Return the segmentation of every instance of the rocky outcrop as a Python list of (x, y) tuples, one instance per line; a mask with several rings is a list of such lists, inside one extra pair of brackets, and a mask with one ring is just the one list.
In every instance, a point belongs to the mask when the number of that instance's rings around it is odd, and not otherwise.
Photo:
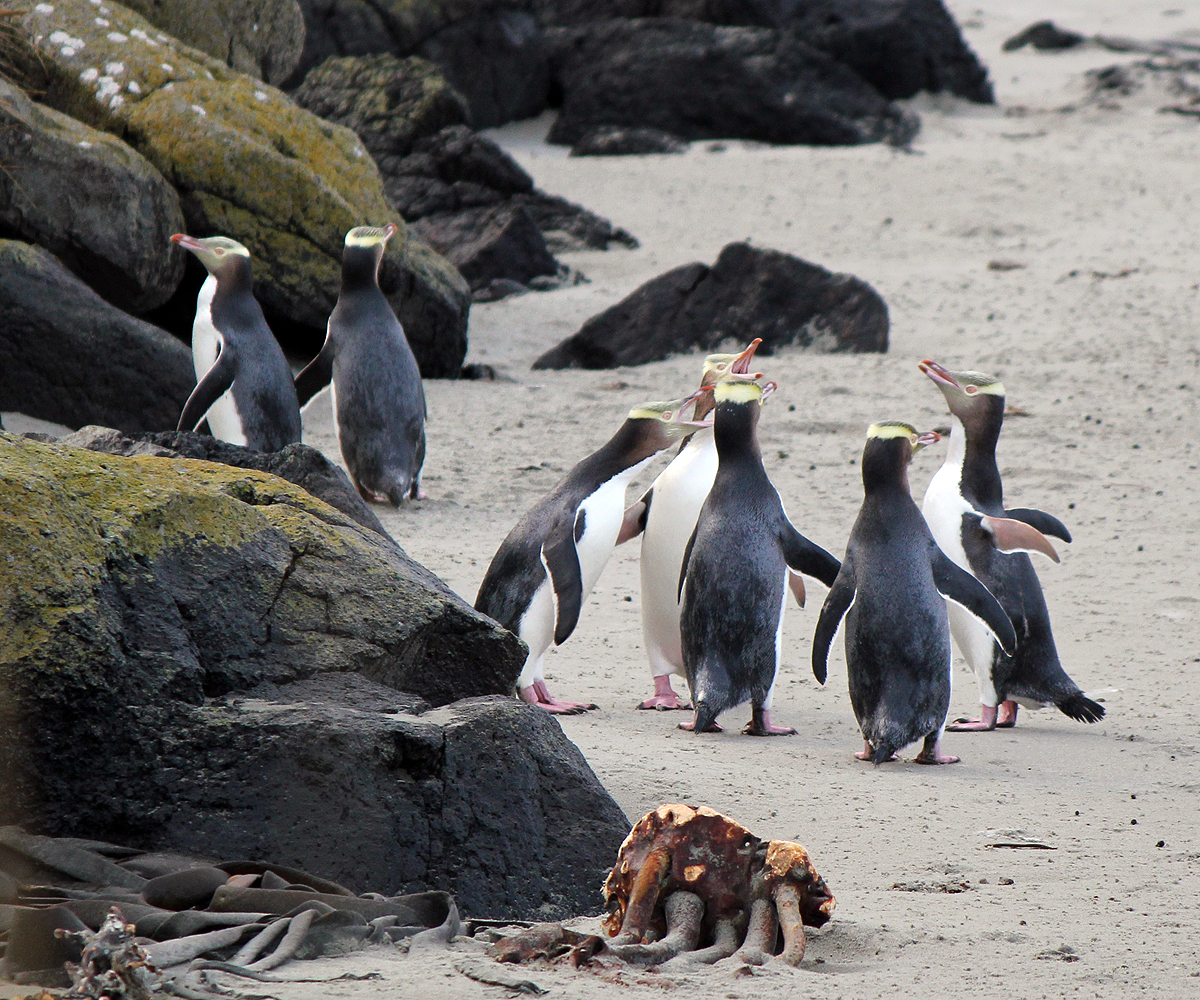
[[(188, 230), (195, 235), (226, 234), (248, 246), (255, 261), (256, 293), (270, 315), (315, 332), (322, 332), (339, 290), (342, 242), (348, 228), (385, 221), (392, 216), (376, 166), (356, 136), (299, 108), (282, 93), (170, 38), (139, 16), (115, 4), (104, 18), (88, 0), (62, 0), (38, 5), (19, 19), (27, 47), (13, 56), (26, 75), (40, 74), (47, 105), (125, 139), (149, 160), (178, 191)], [(464, 354), (469, 290), (454, 268), (417, 239), (393, 241), (380, 280), (401, 319), (425, 376), (457, 375)], [(182, 293), (173, 301), (187, 326), (194, 308), (194, 297)]]
[(190, 0), (124, 0), (123, 6), (133, 9), (169, 35), (220, 60), (233, 69), (256, 77), (274, 85), (280, 85), (292, 72), (299, 61), (304, 42), (304, 21), (297, 0), (206, 0), (202, 4)]
[(549, 141), (570, 145), (598, 127), (653, 128), (686, 139), (733, 138), (778, 143), (834, 145), (882, 141), (903, 145), (912, 139), (919, 126), (916, 118), (891, 104), (855, 72), (787, 32), (769, 28), (724, 27), (672, 18), (649, 18), (638, 20), (616, 20), (548, 31), (552, 70), (563, 94), (562, 108), (549, 134)]
[[(561, 917), (596, 906), (596, 886), (628, 824), (554, 720), (507, 695), (524, 659), (523, 646), (374, 534), (305, 492), (273, 476), (209, 463), (150, 456), (116, 457), (2, 435), (0, 452), (0, 612), (7, 624), (0, 646), (0, 820), (35, 832), (118, 841), (137, 847), (256, 858), (306, 868), (360, 890), (449, 889), (475, 915)], [(472, 689), (505, 695), (455, 700)]]
[(640, 364), (698, 349), (709, 350), (728, 338), (743, 343), (758, 336), (764, 340), (757, 353), (769, 354), (782, 345), (794, 345), (815, 351), (887, 351), (888, 313), (885, 303), (869, 284), (851, 275), (837, 274), (784, 253), (736, 243), (725, 246), (712, 268), (698, 262), (676, 268), (644, 284), (625, 299), (587, 321), (580, 331), (536, 359), (534, 369), (605, 368)]
[(0, 408), (73, 427), (99, 423), (132, 433), (173, 428), (195, 383), (190, 350), (171, 335), (114, 307), (76, 277), (46, 250), (16, 241), (0, 241)]
[(169, 242), (170, 235), (183, 229), (184, 222), (177, 194), (153, 166), (122, 141), (30, 100), (21, 90), (0, 77), (0, 233), (44, 247), (112, 304), (135, 313), (163, 304), (175, 290), (183, 273), (182, 255)]
[(495, 207), (471, 210), (448, 216), (432, 216), (413, 224), (414, 230), (455, 265), (474, 290), (486, 288), (494, 281), (507, 279), (526, 285), (536, 277), (557, 275), (558, 264), (547, 248), (541, 233), (529, 213), (521, 206), (500, 205)]
[(609, 126), (598, 126), (578, 139), (570, 150), (570, 156), (594, 156), (672, 154), (686, 151), (687, 145), (674, 136), (660, 130), (649, 128), (624, 128)]

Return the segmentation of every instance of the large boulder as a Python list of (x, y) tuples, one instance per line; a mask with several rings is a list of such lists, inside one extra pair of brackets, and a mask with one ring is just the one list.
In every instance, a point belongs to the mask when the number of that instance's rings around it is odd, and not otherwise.
[(183, 229), (184, 221), (177, 194), (153, 165), (122, 141), (31, 100), (22, 90), (0, 77), (0, 231), (45, 248), (116, 307), (139, 313), (164, 303), (176, 289), (183, 272), (183, 259), (169, 242), (170, 235)]
[(474, 290), (483, 289), (499, 279), (527, 284), (535, 277), (557, 275), (558, 266), (530, 213), (520, 205), (499, 205), (492, 207), (463, 211), (456, 214), (428, 216), (413, 224), (413, 229), (457, 267)]
[(448, 888), (476, 915), (560, 917), (591, 906), (598, 879), (625, 831), (625, 820), (552, 718), (508, 696), (524, 657), (520, 641), (471, 608), (373, 532), (280, 478), (216, 464), (144, 455), (126, 459), (4, 435), (0, 447), (0, 702), (0, 819), (40, 833), (116, 840), (145, 848), (252, 857), (313, 870), (364, 892)]
[(640, 364), (695, 350), (711, 350), (727, 338), (742, 343), (761, 336), (760, 354), (771, 354), (779, 346), (794, 345), (818, 352), (882, 352), (887, 350), (889, 322), (886, 304), (870, 285), (854, 276), (834, 273), (784, 253), (735, 242), (725, 247), (712, 267), (699, 263), (684, 265), (647, 282), (622, 301), (588, 320), (578, 332), (535, 360), (534, 369), (588, 368), (597, 369)]
[[(316, 118), (277, 90), (167, 36), (138, 15), (114, 3), (104, 18), (88, 0), (58, 0), (53, 4), (38, 4), (18, 20), (26, 45), (12, 56), (27, 76), (40, 74), (47, 105), (123, 138), (159, 169), (178, 191), (189, 231), (195, 235), (226, 234), (247, 245), (255, 261), (256, 293), (269, 315), (317, 333), (323, 331), (339, 289), (341, 252), (346, 231), (357, 225), (382, 223), (392, 217), (377, 168), (354, 133)], [(392, 240), (380, 281), (401, 319), (425, 376), (456, 376), (465, 352), (469, 289), (454, 268), (417, 239)], [(194, 306), (194, 293), (173, 299), (188, 326)]]
[(129, 433), (173, 429), (195, 382), (190, 350), (173, 336), (116, 308), (77, 278), (47, 251), (18, 241), (0, 240), (0, 410), (16, 411), (74, 428), (89, 424), (104, 424)]
[(562, 107), (548, 137), (551, 142), (571, 145), (599, 127), (654, 128), (684, 139), (735, 138), (777, 143), (837, 145), (884, 141), (905, 145), (920, 127), (914, 117), (891, 104), (852, 70), (785, 31), (768, 28), (724, 27), (672, 18), (647, 18), (634, 20), (616, 20), (548, 31), (553, 76), (563, 95)]
[(278, 86), (292, 73), (300, 58), (304, 43), (304, 21), (297, 0), (206, 0), (202, 4), (191, 0), (124, 0), (124, 6), (133, 9), (169, 35), (220, 60), (237, 71), (251, 75)]

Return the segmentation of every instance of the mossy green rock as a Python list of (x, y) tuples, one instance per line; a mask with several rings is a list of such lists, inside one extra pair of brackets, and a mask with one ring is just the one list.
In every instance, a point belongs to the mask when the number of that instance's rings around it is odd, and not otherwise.
[[(327, 123), (297, 106), (282, 92), (164, 34), (139, 15), (116, 3), (87, 0), (57, 0), (34, 7), (20, 19), (28, 48), (13, 57), (25, 79), (40, 74), (45, 103), (84, 122), (120, 136), (146, 157), (177, 189), (189, 231), (194, 235), (226, 234), (247, 245), (255, 262), (256, 293), (266, 310), (305, 327), (322, 331), (338, 295), (343, 236), (353, 226), (395, 221), (374, 162), (353, 131)], [(380, 281), (399, 314), (425, 376), (456, 376), (465, 352), (469, 288), (454, 268), (418, 240), (394, 239)]]

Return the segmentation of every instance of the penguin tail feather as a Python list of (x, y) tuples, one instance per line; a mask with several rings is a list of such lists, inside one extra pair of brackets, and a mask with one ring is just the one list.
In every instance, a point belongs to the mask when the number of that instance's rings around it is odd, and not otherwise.
[(1081, 692), (1077, 692), (1064, 700), (1056, 703), (1059, 710), (1070, 718), (1080, 722), (1093, 723), (1097, 722), (1105, 716), (1105, 707), (1088, 698)]
[(897, 748), (889, 743), (882, 741), (872, 745), (873, 753), (872, 758), (872, 763), (877, 766), (883, 762), (887, 762), (891, 760)]
[(411, 478), (403, 476), (394, 475), (387, 478), (386, 485), (386, 494), (390, 503), (397, 508), (403, 506), (405, 500), (412, 498), (413, 492)]
[(698, 733), (714, 731), (715, 722), (719, 712), (715, 707), (704, 701), (695, 700), (695, 715), (694, 732)]

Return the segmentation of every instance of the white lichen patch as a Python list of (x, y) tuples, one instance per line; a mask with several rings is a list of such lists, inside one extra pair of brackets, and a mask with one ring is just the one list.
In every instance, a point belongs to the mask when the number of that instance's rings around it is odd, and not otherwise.
[(202, 107), (192, 103), (191, 107), (197, 114), (203, 117), (207, 116), (206, 110)]
[(87, 149), (92, 148), (93, 144), (92, 142), (85, 140), (81, 140), (76, 144), (81, 148)]
[(34, 10), (39, 13), (44, 14), (50, 14), (54, 12), (54, 6), (44, 3), (40, 3), (35, 6)]
[(142, 90), (136, 81), (131, 80), (127, 83), (126, 88), (130, 93), (137, 94), (141, 94)]
[(83, 40), (72, 36), (68, 32), (60, 30), (56, 30), (49, 35), (48, 41), (53, 45), (70, 47), (76, 50), (84, 48), (85, 44)]
[(61, 55), (68, 58), (74, 56), (76, 53), (76, 49), (70, 46), (65, 46), (60, 49)]
[(173, 90), (175, 85), (173, 81), (169, 81), (161, 87), (161, 90), (166, 91)]
[(111, 21), (109, 19), (101, 17), (94, 18), (94, 22), (97, 26), (102, 27), (108, 27), (111, 25)]
[(120, 85), (111, 76), (100, 76), (97, 82), (99, 85), (96, 91), (96, 96), (101, 102), (105, 102), (114, 95), (118, 93), (120, 89)]
[(152, 47), (159, 47), (159, 42), (149, 37), (148, 33), (143, 29), (139, 28), (131, 29), (129, 33), (131, 37), (136, 38)]
[(114, 109), (124, 104), (124, 97), (119, 94), (114, 94), (109, 100), (109, 106)]
[(163, 71), (169, 73), (174, 73), (174, 67), (168, 63), (164, 62), (160, 64)]
[(107, 40), (117, 43), (123, 43), (128, 41), (128, 36), (120, 32), (113, 31), (106, 34)]
[(110, 76), (115, 76), (124, 72), (125, 68), (123, 63), (115, 61), (106, 63), (104, 69), (106, 74)]
[(254, 96), (258, 101), (263, 102), (267, 101), (268, 97), (265, 91), (257, 90), (254, 92)]
[(94, 67), (90, 67), (82, 72), (79, 78), (82, 83), (90, 83), (95, 80), (96, 80), (99, 75), (98, 69)]

